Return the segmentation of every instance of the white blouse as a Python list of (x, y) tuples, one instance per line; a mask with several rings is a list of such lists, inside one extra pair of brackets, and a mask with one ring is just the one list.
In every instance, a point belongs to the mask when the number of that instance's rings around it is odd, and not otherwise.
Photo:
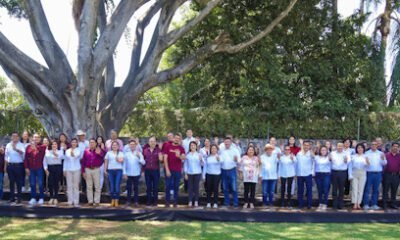
[(105, 159), (107, 159), (108, 165), (107, 169), (112, 170), (122, 170), (123, 168), (123, 162), (121, 163), (117, 162), (117, 159), (121, 159), (120, 158), (124, 159), (124, 155), (121, 151), (116, 154), (112, 151), (110, 151), (106, 153)]
[(63, 165), (63, 171), (76, 171), (81, 169), (81, 162), (80, 164), (81, 155), (80, 150), (77, 148), (75, 148), (73, 152), (75, 156), (71, 156), (72, 148), (71, 148), (66, 151), (65, 158)]
[(44, 169), (46, 170), (48, 169), (48, 165), (61, 165), (64, 158), (64, 151), (62, 150), (57, 150), (57, 158), (55, 155), (53, 151), (54, 150), (47, 150), (44, 158), (43, 165)]

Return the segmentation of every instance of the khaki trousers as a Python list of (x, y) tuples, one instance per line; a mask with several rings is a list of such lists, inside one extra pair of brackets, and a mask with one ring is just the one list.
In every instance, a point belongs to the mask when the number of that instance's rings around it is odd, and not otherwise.
[[(87, 191), (87, 195), (88, 203), (100, 203), (101, 192), (100, 181), (100, 176), (101, 172), (99, 167), (97, 168), (92, 169), (88, 168), (85, 168), (86, 180)], [(94, 197), (93, 195), (93, 185), (95, 190)]]
[(352, 173), (353, 178), (351, 184), (352, 189), (351, 196), (351, 200), (353, 204), (360, 204), (362, 201), (364, 190), (366, 182), (366, 171), (364, 170), (355, 169)]
[(66, 171), (67, 189), (68, 200), (68, 204), (72, 204), (77, 205), (79, 204), (79, 186), (81, 175), (81, 171), (79, 170), (75, 170), (77, 171)]

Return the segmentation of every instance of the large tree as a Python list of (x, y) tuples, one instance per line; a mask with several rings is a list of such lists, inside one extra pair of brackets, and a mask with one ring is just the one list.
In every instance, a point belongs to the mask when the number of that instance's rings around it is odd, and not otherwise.
[[(193, 18), (180, 27), (175, 29), (170, 25), (177, 10), (188, 0), (121, 0), (116, 7), (111, 16), (107, 16), (106, 9), (109, 0), (74, 0), (73, 13), (79, 35), (77, 72), (73, 71), (64, 52), (56, 41), (51, 31), (40, 0), (16, 1), (23, 10), (23, 14), (29, 21), (33, 37), (47, 65), (40, 64), (21, 51), (0, 31), (0, 64), (9, 77), (23, 94), (35, 115), (41, 122), (50, 136), (56, 136), (63, 131), (71, 136), (79, 129), (86, 130), (89, 136), (108, 133), (110, 129), (120, 130), (141, 96), (149, 89), (173, 80), (185, 74), (207, 58), (218, 53), (235, 53), (256, 43), (270, 33), (290, 12), (298, 0), (283, 1), (276, 6), (283, 9), (270, 23), (260, 23), (260, 27), (251, 32), (242, 33), (250, 37), (241, 42), (234, 42), (223, 28), (214, 40), (205, 43), (194, 53), (185, 57), (180, 63), (168, 69), (159, 71), (159, 66), (163, 53), (210, 14), (215, 8), (224, 8), (224, 0), (197, 1), (203, 7)], [(117, 45), (132, 17), (139, 9), (144, 10), (142, 15), (138, 16), (133, 42), (130, 69), (121, 88), (116, 88), (114, 82), (115, 76), (113, 58)], [(153, 18), (158, 18), (148, 49), (143, 51), (144, 31)], [(4, 0), (0, 2), (16, 2)]]

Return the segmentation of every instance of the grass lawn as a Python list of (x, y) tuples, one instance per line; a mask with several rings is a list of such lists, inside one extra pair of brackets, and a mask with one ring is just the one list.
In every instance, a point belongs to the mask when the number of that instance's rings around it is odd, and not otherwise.
[(400, 224), (297, 224), (275, 223), (234, 223), (212, 222), (164, 222), (152, 221), (122, 222), (97, 220), (61, 219), (33, 220), (10, 218), (0, 218), (0, 239), (103, 239), (222, 239), (337, 239), (383, 239), (387, 240), (400, 238)]

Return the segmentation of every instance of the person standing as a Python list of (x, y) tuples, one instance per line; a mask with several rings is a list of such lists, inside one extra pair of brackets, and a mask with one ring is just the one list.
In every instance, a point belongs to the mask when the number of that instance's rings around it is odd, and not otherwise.
[[(373, 210), (379, 210), (380, 208), (378, 205), (379, 189), (380, 183), (381, 185), (383, 167), (387, 164), (384, 153), (377, 149), (378, 145), (377, 141), (373, 141), (371, 145), (371, 149), (366, 152), (366, 156), (370, 163), (367, 168), (367, 180), (364, 192), (363, 199), (363, 209), (366, 210), (372, 209)], [(371, 188), (372, 189), (372, 193), (371, 200), (369, 197)]]
[[(65, 133), (61, 133), (59, 136), (58, 141), (58, 146), (60, 151), (61, 149), (63, 153), (62, 164), (62, 166), (65, 159), (65, 154), (66, 150), (70, 148), (70, 143), (69, 143), (67, 135)], [(66, 192), (66, 178), (63, 176), (62, 175), (61, 182), (61, 188), (63, 192)]]
[(304, 206), (304, 185), (306, 186), (307, 196), (307, 208), (311, 210), (312, 204), (312, 177), (314, 165), (314, 155), (311, 150), (311, 141), (304, 141), (302, 145), (302, 150), (296, 155), (297, 161), (297, 168), (296, 166), (297, 173), (298, 195), (299, 209), (302, 209)]
[[(383, 205), (386, 210), (389, 205), (394, 209), (398, 209), (396, 202), (396, 197), (399, 184), (400, 180), (400, 160), (399, 147), (399, 143), (395, 142), (391, 144), (391, 150), (386, 155), (387, 164), (385, 167), (383, 175)], [(391, 197), (389, 201), (389, 189)]]
[(9, 200), (11, 204), (15, 204), (15, 186), (17, 186), (17, 204), (21, 203), (21, 194), (24, 172), (24, 166), (23, 161), (24, 163), (25, 148), (23, 144), (19, 140), (19, 136), (17, 132), (13, 132), (11, 136), (11, 142), (6, 145), (5, 154), (5, 158), (10, 185), (10, 200)]
[[(25, 130), (22, 134), (21, 137), (20, 142), (24, 145), (25, 151), (30, 142), (30, 136), (29, 132)], [(24, 192), (26, 191), (25, 184), (26, 186), (26, 175), (24, 170), (23, 175), (23, 176), (21, 180), (22, 182), (22, 187), (21, 191)], [(27, 188), (29, 192), (30, 191), (29, 187)], [(29, 180), (28, 178), (28, 185), (29, 186)]]
[(279, 157), (282, 153), (281, 149), (278, 145), (277, 147), (277, 141), (275, 137), (271, 137), (269, 141), (269, 144), (272, 145), (273, 149), (274, 148), (272, 153), (278, 156), (276, 157)]
[(262, 180), (262, 189), (263, 205), (267, 207), (272, 207), (273, 205), (274, 192), (276, 184), (278, 177), (278, 162), (281, 154), (274, 154), (274, 146), (270, 144), (265, 144), (265, 153), (262, 154), (260, 158), (261, 167), (260, 176)]
[[(101, 171), (100, 169), (104, 162), (104, 157), (106, 153), (101, 147), (97, 144), (96, 139), (92, 138), (89, 142), (89, 148), (85, 150), (82, 158), (81, 165), (81, 169), (84, 180), (85, 178), (87, 189), (87, 195), (88, 205), (96, 207), (100, 205), (101, 197), (101, 187), (100, 183), (101, 175)], [(93, 192), (93, 186), (95, 191)]]
[(111, 151), (107, 152), (105, 159), (105, 173), (108, 177), (110, 187), (111, 207), (119, 207), (120, 188), (122, 177), (123, 171), (124, 155), (118, 142), (114, 140), (111, 144)]
[(366, 170), (369, 164), (369, 160), (365, 155), (365, 148), (364, 144), (360, 143), (356, 145), (356, 154), (351, 156), (351, 161), (348, 168), (349, 170), (349, 180), (351, 181), (352, 195), (351, 199), (353, 206), (353, 210), (357, 210), (361, 209), (360, 205), (361, 203), (364, 190), (366, 181)]
[[(291, 148), (289, 145), (284, 147), (284, 153), (279, 159), (278, 174), (280, 178), (281, 184), (281, 206), (283, 207), (288, 206), (290, 209), (292, 206), (292, 187), (293, 181), (296, 175), (296, 167), (297, 159), (293, 153), (291, 152)], [(286, 205), (285, 196), (285, 191), (287, 194), (287, 203)]]
[(115, 130), (111, 130), (110, 133), (110, 139), (108, 139), (105, 143), (105, 145), (107, 149), (107, 151), (112, 151), (112, 143), (116, 141), (119, 145), (119, 151), (123, 152), (123, 146), (124, 148), (123, 142), (122, 140), (118, 138), (118, 134)]
[(336, 209), (342, 209), (344, 206), (344, 200), (343, 202), (346, 181), (348, 178), (348, 165), (351, 160), (349, 152), (344, 152), (344, 143), (337, 143), (336, 151), (330, 152), (330, 158), (332, 162), (332, 186), (333, 208)]
[(124, 156), (123, 171), (124, 178), (127, 179), (127, 206), (131, 205), (132, 193), (132, 189), (134, 194), (133, 200), (134, 207), (138, 207), (139, 201), (139, 178), (140, 180), (142, 166), (146, 163), (142, 154), (142, 153), (137, 150), (137, 144), (136, 140), (130, 140), (129, 144), (130, 146), (130, 151), (125, 152)]
[[(26, 149), (24, 161), (24, 166), (26, 174), (29, 178), (30, 182), (31, 194), (31, 198), (29, 202), (30, 205), (34, 205), (37, 203), (42, 206), (44, 202), (44, 174), (43, 163), (44, 157), (46, 153), (46, 149), (47, 149), (45, 145), (40, 144), (41, 140), (40, 136), (38, 134), (34, 134), (30, 145)], [(36, 192), (36, 183), (38, 184), (39, 190), (39, 201), (36, 200), (37, 193)]]
[[(343, 142), (344, 146), (343, 147), (343, 152), (347, 153), (350, 158), (354, 153), (355, 155), (355, 149), (352, 148), (353, 142), (350, 138), (346, 138)], [(348, 176), (345, 183), (345, 186), (344, 195), (348, 196), (350, 193), (350, 182), (348, 178)]]
[[(89, 148), (89, 142), (90, 141), (86, 140), (86, 134), (84, 131), (80, 130), (78, 130), (76, 134), (78, 138), (78, 146), (80, 154), (80, 159), (82, 162), (83, 155), (86, 149)], [(83, 178), (83, 176), (81, 176), (81, 182), (82, 192), (85, 193), (86, 191), (86, 182)]]
[(226, 208), (230, 206), (230, 192), (232, 195), (233, 201), (233, 205), (236, 209), (239, 203), (238, 199), (237, 186), (237, 165), (240, 158), (240, 153), (236, 147), (232, 146), (232, 140), (230, 137), (226, 137), (223, 144), (224, 146), (222, 150), (221, 149), (219, 154), (222, 162), (222, 169), (221, 173), (222, 181), (224, 196), (224, 207)]
[(218, 207), (218, 191), (221, 173), (221, 159), (218, 154), (218, 145), (213, 144), (210, 148), (210, 154), (207, 155), (204, 162), (203, 171), (203, 179), (206, 179), (206, 183), (207, 187), (206, 186), (207, 198), (207, 208), (211, 208), (211, 196), (213, 193), (213, 208), (217, 209)]
[(202, 169), (203, 162), (203, 158), (201, 154), (197, 152), (197, 143), (193, 140), (189, 145), (189, 151), (186, 155), (186, 159), (184, 163), (185, 178), (188, 182), (188, 206), (189, 208), (193, 206), (197, 209), (199, 207), (198, 203), (199, 197), (199, 191)]
[(60, 183), (63, 176), (63, 172), (62, 161), (64, 158), (64, 150), (59, 150), (58, 143), (54, 140), (51, 144), (50, 149), (46, 153), (44, 159), (43, 165), (45, 172), (48, 177), (50, 199), (48, 203), (51, 205), (58, 205), (58, 195)]
[(255, 194), (256, 184), (260, 175), (260, 159), (255, 155), (256, 151), (254, 147), (248, 147), (245, 155), (241, 159), (239, 166), (240, 166), (239, 173), (239, 177), (243, 180), (244, 186), (244, 200), (245, 202), (243, 208), (246, 209), (250, 207), (250, 209), (254, 209), (255, 199)]
[(144, 158), (145, 162), (144, 168), (146, 185), (146, 206), (149, 207), (151, 206), (156, 207), (158, 202), (158, 191), (160, 175), (160, 164), (163, 160), (163, 155), (160, 148), (157, 145), (157, 139), (153, 136), (149, 138), (148, 142), (149, 148), (144, 148), (143, 153)]
[[(98, 136), (96, 139), (97, 145), (105, 154), (107, 151), (107, 147), (106, 149), (104, 138), (102, 136)], [(103, 163), (100, 168), (100, 193), (103, 188), (104, 182), (104, 157), (103, 159)]]
[(182, 140), (182, 145), (185, 151), (185, 153), (188, 153), (190, 150), (189, 146), (192, 141), (196, 142), (196, 140), (193, 136), (193, 131), (191, 129), (187, 129), (186, 132), (186, 138)]
[(168, 145), (164, 150), (164, 164), (166, 180), (165, 179), (166, 191), (165, 193), (166, 197), (166, 207), (168, 208), (170, 205), (171, 194), (171, 190), (173, 190), (174, 199), (173, 202), (174, 207), (177, 207), (179, 194), (179, 185), (182, 173), (182, 164), (186, 158), (185, 156), (185, 152), (184, 148), (180, 145), (181, 141), (181, 134), (175, 134), (173, 143)]
[(67, 187), (68, 205), (70, 206), (74, 205), (75, 207), (79, 207), (79, 186), (81, 178), (81, 155), (80, 151), (78, 147), (78, 141), (75, 137), (71, 141), (71, 147), (66, 151), (65, 155), (65, 159), (63, 165), (63, 171), (67, 181)]
[(315, 168), (314, 166), (315, 174), (315, 179), (317, 187), (319, 200), (319, 205), (318, 210), (320, 210), (325, 211), (327, 208), (329, 192), (331, 181), (331, 162), (329, 158), (329, 154), (328, 149), (326, 146), (321, 146), (319, 149), (318, 155), (314, 157), (315, 163)]

